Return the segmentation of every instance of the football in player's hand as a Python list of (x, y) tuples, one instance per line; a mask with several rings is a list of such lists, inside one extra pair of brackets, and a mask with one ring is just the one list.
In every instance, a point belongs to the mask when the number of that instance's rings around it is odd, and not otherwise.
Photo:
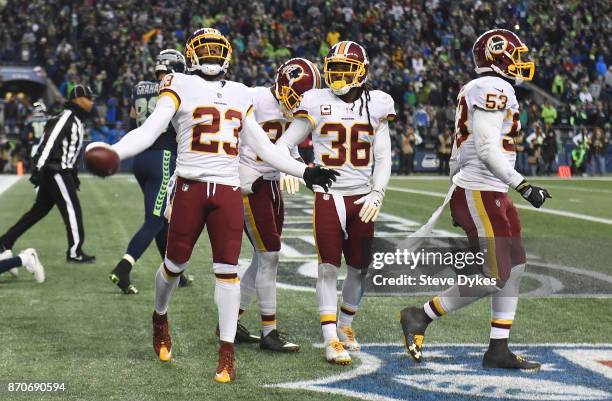
[(119, 156), (111, 146), (102, 142), (93, 142), (87, 146), (84, 157), (85, 165), (88, 170), (95, 175), (103, 177), (109, 176), (114, 174), (118, 171), (120, 164), (120, 160)]

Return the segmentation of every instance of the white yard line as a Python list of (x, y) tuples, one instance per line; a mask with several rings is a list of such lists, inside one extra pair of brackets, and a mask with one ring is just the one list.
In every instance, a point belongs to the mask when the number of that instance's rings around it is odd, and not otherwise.
[[(598, 177), (574, 177), (569, 179), (565, 178), (561, 178), (556, 176), (549, 176), (527, 177), (529, 181), (558, 181), (569, 182), (592, 181), (605, 181), (607, 182), (612, 181), (612, 176), (608, 176)], [(396, 176), (395, 175), (391, 176), (391, 180), (402, 180), (411, 181), (409, 180), (422, 181), (450, 181), (448, 176), (430, 175)]]
[(12, 175), (0, 175), (0, 196), (22, 178), (20, 176)]
[[(578, 219), (588, 221), (610, 225), (612, 225), (612, 219), (608, 219), (577, 213), (554, 209), (537, 209), (526, 205), (516, 204), (515, 206), (520, 209), (529, 211), (554, 215)], [(408, 193), (416, 194), (435, 197), (444, 198), (446, 194), (444, 193), (411, 189), (395, 187), (388, 187), (387, 190)]]

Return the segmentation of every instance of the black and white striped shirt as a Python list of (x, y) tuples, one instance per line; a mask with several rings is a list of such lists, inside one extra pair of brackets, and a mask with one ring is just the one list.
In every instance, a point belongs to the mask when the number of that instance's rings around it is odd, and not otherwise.
[(63, 112), (52, 118), (47, 122), (44, 129), (44, 133), (32, 161), (32, 166), (39, 170), (47, 168), (57, 171), (69, 169), (73, 169), (79, 155), (82, 145), (84, 134), (84, 128), (82, 123), (73, 110), (67, 108)]

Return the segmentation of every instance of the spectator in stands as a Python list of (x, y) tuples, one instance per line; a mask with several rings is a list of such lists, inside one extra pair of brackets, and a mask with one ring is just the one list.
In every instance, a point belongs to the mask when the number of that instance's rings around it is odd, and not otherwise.
[(581, 92), (579, 94), (579, 98), (580, 102), (585, 103), (592, 103), (593, 101), (593, 97), (588, 88), (586, 85), (583, 85)]
[(593, 174), (606, 175), (606, 157), (608, 142), (605, 136), (602, 128), (598, 127), (595, 130), (594, 136), (591, 140), (591, 150), (592, 158), (594, 166), (593, 170)]
[(528, 155), (527, 159), (531, 175), (532, 176), (536, 176), (541, 169), (539, 167), (541, 163), (542, 159), (541, 151), (541, 146), (543, 142), (543, 137), (541, 127), (537, 125), (533, 133), (527, 137), (526, 141), (528, 145)]
[(449, 163), (452, 149), (452, 138), (450, 129), (446, 129), (443, 133), (439, 134), (437, 140), (437, 151), (439, 163), (438, 170), (438, 174), (450, 175)]
[(429, 134), (430, 120), (429, 115), (424, 107), (419, 107), (414, 114), (414, 126), (416, 131), (423, 137), (429, 138)]
[(549, 127), (553, 125), (557, 117), (557, 111), (553, 105), (548, 101), (547, 100), (542, 108), (541, 117), (544, 122), (545, 125)]
[(514, 139), (515, 148), (516, 152), (516, 169), (523, 174), (528, 174), (529, 168), (527, 161), (527, 155), (525, 147), (525, 137), (524, 132), (525, 131), (521, 130)]
[(407, 125), (406, 129), (404, 133), (401, 138), (400, 168), (399, 173), (404, 175), (408, 175), (412, 174), (413, 167), (414, 161), (415, 149), (417, 140), (413, 126)]
[(557, 142), (555, 134), (553, 130), (549, 128), (547, 131), (542, 143), (542, 158), (544, 166), (544, 170), (545, 174), (549, 176), (554, 173), (553, 166), (556, 160), (557, 150)]

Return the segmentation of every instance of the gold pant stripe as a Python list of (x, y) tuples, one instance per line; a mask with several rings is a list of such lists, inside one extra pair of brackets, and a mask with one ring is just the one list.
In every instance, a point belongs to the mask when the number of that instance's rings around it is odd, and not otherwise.
[(261, 236), (258, 230), (255, 222), (254, 215), (251, 208), (248, 196), (243, 196), (243, 202), (245, 213), (247, 217), (247, 226), (249, 233), (254, 241), (255, 241), (256, 247), (258, 251), (266, 251), (265, 245)]
[(495, 237), (493, 227), (484, 205), (480, 191), (472, 191), (473, 197), (479, 216), (484, 228), (487, 242), (487, 257), (489, 264), (491, 275), (496, 278), (500, 278), (497, 263), (495, 244)]

